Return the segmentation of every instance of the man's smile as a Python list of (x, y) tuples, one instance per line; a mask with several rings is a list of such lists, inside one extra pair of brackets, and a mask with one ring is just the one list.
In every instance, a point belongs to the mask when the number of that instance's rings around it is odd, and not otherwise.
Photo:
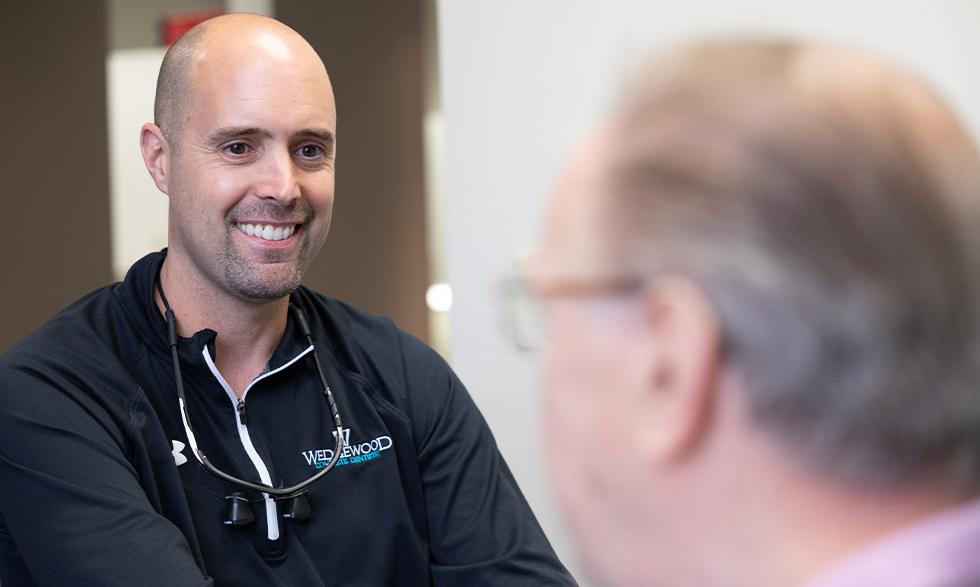
[(299, 224), (277, 224), (245, 223), (240, 222), (235, 225), (240, 231), (249, 236), (258, 238), (268, 241), (276, 241), (285, 240), (292, 236), (301, 225)]

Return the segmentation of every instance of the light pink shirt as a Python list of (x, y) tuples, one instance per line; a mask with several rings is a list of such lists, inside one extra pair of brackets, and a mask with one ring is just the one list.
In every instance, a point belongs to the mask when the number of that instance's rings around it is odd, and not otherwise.
[(898, 530), (842, 558), (804, 587), (980, 587), (980, 500), (975, 500), (965, 505), (945, 511)]

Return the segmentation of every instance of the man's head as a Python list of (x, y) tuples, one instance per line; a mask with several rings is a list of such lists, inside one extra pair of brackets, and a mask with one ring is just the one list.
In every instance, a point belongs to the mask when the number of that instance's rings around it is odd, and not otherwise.
[(180, 268), (183, 278), (202, 293), (224, 293), (241, 299), (258, 301), (281, 298), (297, 287), (306, 267), (319, 250), (329, 228), (333, 203), (336, 115), (331, 85), (322, 61), (304, 39), (284, 24), (257, 15), (231, 14), (206, 21), (185, 34), (168, 51), (159, 74), (153, 124), (144, 125), (141, 138), (144, 159), (157, 186), (170, 197), (168, 262)]
[(645, 67), (629, 87), (614, 116), (578, 156), (559, 188), (532, 282), (546, 299), (550, 319), (547, 424), (559, 490), (592, 569), (623, 584), (696, 584), (694, 565), (711, 566), (701, 547), (726, 534), (745, 502), (802, 477), (867, 492), (883, 487), (931, 485), (968, 493), (978, 458), (980, 429), (980, 314), (980, 164), (974, 145), (946, 107), (920, 83), (878, 60), (850, 51), (795, 43), (740, 40), (703, 43), (676, 52)]

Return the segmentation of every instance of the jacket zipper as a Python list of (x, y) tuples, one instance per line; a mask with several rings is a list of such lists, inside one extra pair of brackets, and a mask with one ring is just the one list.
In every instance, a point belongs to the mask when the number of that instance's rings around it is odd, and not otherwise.
[[(314, 349), (311, 345), (280, 367), (263, 373), (251, 381), (240, 398), (237, 397), (215, 365), (209, 353), (208, 347), (204, 346), (202, 353), (206, 363), (214, 376), (229, 397), (236, 415), (236, 425), (243, 448), (256, 469), (262, 482), (267, 485), (273, 485), (270, 474), (267, 467), (255, 449), (250, 437), (246, 423), (247, 421), (245, 403), (245, 399), (250, 389), (259, 381), (288, 367)], [(265, 502), (268, 532), (268, 540), (273, 541), (279, 538), (280, 533), (276, 502), (269, 494), (262, 493)]]

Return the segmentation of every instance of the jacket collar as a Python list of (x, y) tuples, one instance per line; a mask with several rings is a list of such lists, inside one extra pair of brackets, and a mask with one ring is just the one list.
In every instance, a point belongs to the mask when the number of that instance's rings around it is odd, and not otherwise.
[[(158, 309), (154, 297), (155, 284), (167, 252), (167, 248), (144, 256), (131, 267), (122, 283), (118, 284), (115, 293), (126, 313), (136, 326), (149, 350), (154, 354), (170, 358), (170, 352), (166, 320)], [(215, 343), (218, 333), (208, 327), (188, 337), (178, 337), (178, 355), (183, 370), (189, 369), (209, 371), (203, 356), (203, 348), (207, 346), (211, 357), (216, 358)], [(268, 367), (272, 371), (291, 361), (310, 345), (290, 312), (284, 333), (272, 355)]]

